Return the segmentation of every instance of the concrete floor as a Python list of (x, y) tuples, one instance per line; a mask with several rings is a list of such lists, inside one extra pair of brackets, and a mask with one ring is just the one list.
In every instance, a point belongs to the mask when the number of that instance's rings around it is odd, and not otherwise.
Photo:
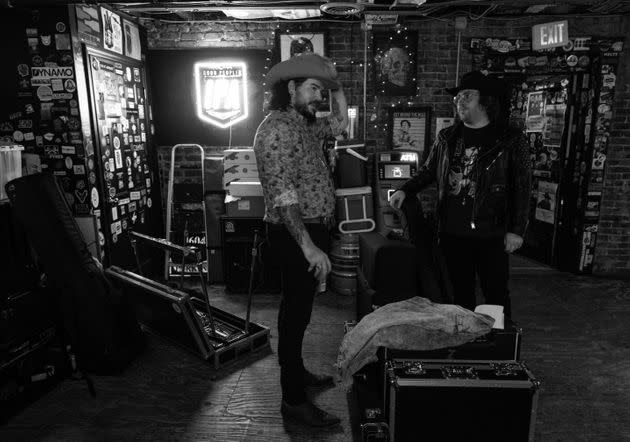
[[(312, 430), (284, 423), (279, 413), (280, 391), (276, 355), (268, 352), (245, 358), (217, 371), (200, 359), (155, 336), (150, 336), (148, 349), (119, 377), (94, 377), (98, 397), (90, 396), (83, 382), (67, 380), (10, 420), (0, 431), (1, 441), (80, 440), (196, 440), (233, 441), (358, 441), (350, 419), (347, 394), (341, 387), (328, 390), (313, 398), (316, 403), (342, 417), (342, 426), (329, 430)], [(536, 441), (630, 441), (630, 282), (558, 273), (521, 258), (514, 258), (512, 265), (513, 315), (523, 329), (522, 358), (542, 382), (536, 425)], [(353, 298), (329, 293), (317, 298), (311, 324), (305, 339), (305, 360), (315, 370), (333, 374), (338, 347), (343, 334), (343, 321), (354, 318)], [(278, 295), (257, 295), (254, 300), (253, 320), (272, 329), (271, 347), (274, 353), (276, 346), (275, 329)], [(211, 295), (226, 310), (242, 316), (246, 309), (246, 296), (226, 295), (220, 286), (215, 286)]]

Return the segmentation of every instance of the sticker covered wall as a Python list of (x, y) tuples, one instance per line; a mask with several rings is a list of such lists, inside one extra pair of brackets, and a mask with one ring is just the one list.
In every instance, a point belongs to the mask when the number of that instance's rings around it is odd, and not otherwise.
[(90, 209), (87, 199), (87, 181), (85, 156), (77, 96), (76, 75), (71, 47), (69, 16), (66, 8), (51, 8), (44, 11), (4, 11), (1, 25), (5, 60), (9, 61), (1, 75), (3, 89), (0, 107), (0, 137), (7, 141), (18, 143), (24, 146), (23, 155), (26, 173), (48, 172), (57, 176), (74, 215), (89, 215)]
[(97, 177), (102, 186), (101, 205), (102, 211), (101, 221), (110, 262), (121, 263), (129, 262), (131, 249), (126, 232), (132, 230), (154, 235), (153, 229), (148, 226), (150, 218), (161, 218), (153, 206), (158, 197), (154, 193), (154, 177), (147, 147), (147, 114), (144, 110), (146, 105), (146, 91), (142, 66), (125, 58), (90, 49), (88, 53), (89, 77), (93, 108), (95, 130), (95, 158), (100, 172)]

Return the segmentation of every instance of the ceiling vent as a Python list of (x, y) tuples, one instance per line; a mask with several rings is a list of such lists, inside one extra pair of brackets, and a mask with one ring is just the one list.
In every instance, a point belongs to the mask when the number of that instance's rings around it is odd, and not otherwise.
[(322, 13), (328, 16), (340, 19), (349, 19), (360, 18), (363, 12), (364, 8), (362, 4), (351, 2), (331, 2), (324, 4), (320, 5), (320, 9)]

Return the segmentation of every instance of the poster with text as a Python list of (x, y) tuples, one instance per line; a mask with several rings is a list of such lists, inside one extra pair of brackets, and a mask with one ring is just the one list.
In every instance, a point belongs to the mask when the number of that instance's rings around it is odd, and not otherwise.
[(101, 8), (101, 12), (103, 29), (103, 44), (105, 49), (115, 52), (119, 54), (123, 54), (123, 38), (121, 24), (121, 17), (117, 14), (105, 8)]
[(555, 218), (557, 183), (546, 182), (544, 181), (539, 181), (538, 186), (538, 192), (536, 206), (535, 219), (550, 224), (554, 224)]
[(428, 109), (422, 108), (389, 108), (389, 130), (390, 144), (392, 149), (406, 149), (418, 151), (421, 155), (427, 146), (429, 118)]
[(140, 61), (141, 55), (140, 36), (138, 26), (131, 22), (123, 19), (123, 25), (125, 41), (125, 55)]
[(82, 5), (76, 5), (75, 8), (76, 15), (78, 36), (80, 40), (86, 43), (100, 46), (101, 42), (101, 28), (98, 13), (98, 8), (94, 6)]
[(536, 91), (528, 94), (526, 110), (526, 131), (531, 132), (543, 132), (545, 122), (544, 113), (544, 91)]

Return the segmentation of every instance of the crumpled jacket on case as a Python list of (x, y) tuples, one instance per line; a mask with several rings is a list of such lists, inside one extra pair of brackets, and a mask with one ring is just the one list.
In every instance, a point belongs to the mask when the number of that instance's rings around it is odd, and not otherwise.
[(379, 346), (402, 350), (431, 350), (460, 345), (471, 341), (490, 332), (494, 321), (491, 317), (477, 313), (456, 305), (434, 303), (423, 297), (415, 297), (404, 301), (388, 304), (367, 315), (351, 330), (346, 334), (341, 344), (338, 356), (337, 365), (341, 379), (345, 386), (349, 387), (352, 381), (352, 375), (365, 365), (377, 359), (376, 352)]

